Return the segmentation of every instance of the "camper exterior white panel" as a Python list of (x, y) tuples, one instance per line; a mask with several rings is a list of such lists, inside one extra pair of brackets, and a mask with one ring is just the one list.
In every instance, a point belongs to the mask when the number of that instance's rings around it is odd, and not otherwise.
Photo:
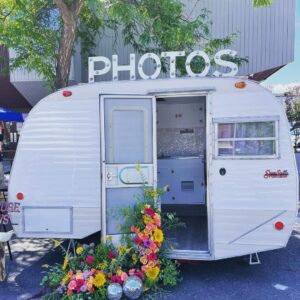
[(71, 234), (73, 229), (73, 223), (72, 208), (58, 207), (23, 207), (23, 225), (24, 233), (39, 234), (60, 233)]
[[(100, 151), (99, 112), (99, 103), (96, 96), (93, 101), (86, 98), (85, 101), (77, 100), (70, 101), (68, 98), (62, 97), (61, 92), (51, 96), (38, 104), (30, 114), (23, 127), (13, 167), (9, 191), (9, 201), (16, 201), (16, 194), (20, 192), (24, 193), (24, 200), (20, 203), (25, 206), (69, 206), (74, 208), (74, 219), (78, 215), (82, 224), (78, 224), (75, 219), (73, 233), (68, 237), (79, 237), (86, 233), (90, 234), (100, 230)], [(97, 217), (90, 218), (89, 214), (93, 210), (98, 213)], [(87, 231), (86, 224), (90, 226)], [(18, 234), (22, 236), (21, 230)]]
[[(248, 81), (245, 89), (237, 90), (234, 86), (238, 79), (191, 78), (187, 79), (106, 82), (72, 87), (67, 88), (73, 93), (71, 97), (65, 98), (60, 91), (51, 95), (38, 104), (30, 114), (24, 125), (11, 175), (9, 190), (9, 201), (16, 201), (16, 194), (20, 192), (24, 193), (24, 198), (21, 202), (21, 206), (72, 206), (74, 217), (73, 223), (74, 235), (69, 237), (83, 237), (100, 229), (100, 159), (99, 94), (134, 94), (138, 95), (157, 94), (196, 91), (209, 94), (208, 113), (209, 113), (208, 124), (215, 118), (259, 117), (272, 116), (279, 117), (279, 158), (254, 160), (244, 159), (214, 159), (210, 156), (208, 162), (209, 178), (208, 195), (209, 209), (212, 214), (209, 226), (211, 237), (210, 249), (214, 258), (222, 258), (267, 250), (285, 246), (290, 235), (297, 210), (298, 188), (295, 159), (291, 145), (287, 121), (282, 108), (271, 94), (255, 83)], [(263, 179), (264, 171), (269, 170), (287, 169), (290, 174), (287, 178)], [(285, 223), (285, 229), (280, 232), (274, 230), (273, 225), (278, 218)], [(21, 237), (22, 216), (17, 216), (18, 221), (17, 232)], [(225, 177), (220, 177), (219, 170), (222, 166), (228, 170)], [(213, 151), (214, 140), (208, 141), (209, 153)], [(64, 238), (68, 235), (56, 235)]]
[[(213, 213), (212, 224), (214, 254), (214, 258), (223, 258), (252, 253), (252, 249), (257, 249), (253, 252), (258, 252), (285, 246), (289, 238), (296, 215), (297, 191), (297, 178), (294, 154), (292, 150), (288, 124), (282, 106), (275, 100), (271, 94), (263, 90), (253, 93), (250, 88), (249, 92), (242, 91), (229, 94), (225, 93), (215, 93), (212, 97), (212, 117), (216, 119), (245, 118), (249, 120), (254, 120), (258, 117), (263, 118), (267, 116), (277, 119), (279, 116), (279, 158), (246, 159), (228, 157), (224, 158), (213, 157), (210, 178), (211, 184), (210, 199)], [(264, 178), (265, 170), (288, 170), (289, 176), (285, 178)], [(278, 221), (282, 221), (285, 225), (284, 230), (280, 231), (275, 230), (274, 224)], [(221, 176), (219, 172), (221, 168), (226, 168), (226, 175)]]

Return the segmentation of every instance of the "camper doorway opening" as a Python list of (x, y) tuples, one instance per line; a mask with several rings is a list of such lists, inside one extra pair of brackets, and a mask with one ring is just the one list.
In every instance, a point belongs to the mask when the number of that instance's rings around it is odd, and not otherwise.
[[(248, 81), (240, 89), (239, 78), (176, 78), (151, 81), (129, 81), (105, 82), (69, 87), (70, 96), (65, 98), (62, 91), (53, 93), (38, 103), (30, 113), (23, 127), (12, 169), (9, 190), (9, 200), (13, 202), (20, 201), (20, 214), (11, 213), (15, 231), (19, 237), (79, 239), (100, 231), (103, 237), (110, 236), (117, 242), (121, 234), (117, 226), (122, 222), (117, 213), (119, 208), (135, 204), (134, 195), (140, 192), (143, 183), (135, 168), (138, 162), (149, 187), (169, 185), (169, 190), (162, 198), (160, 204), (163, 212), (176, 212), (185, 224), (187, 228), (175, 230), (168, 235), (174, 241), (175, 249), (171, 254), (173, 258), (204, 260), (211, 260), (245, 255), (285, 247), (288, 241), (297, 215), (298, 181), (295, 160), (289, 132), (289, 126), (283, 107), (270, 92), (254, 82)], [(16, 196), (22, 192), (22, 201)]]

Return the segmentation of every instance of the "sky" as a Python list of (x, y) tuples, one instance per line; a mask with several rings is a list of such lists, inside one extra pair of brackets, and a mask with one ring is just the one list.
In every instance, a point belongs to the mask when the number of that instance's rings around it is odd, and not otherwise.
[(266, 80), (263, 84), (270, 85), (275, 85), (275, 89), (277, 89), (279, 93), (287, 84), (292, 85), (299, 81), (300, 84), (300, 0), (296, 0), (296, 24), (295, 49), (295, 53), (294, 62), (291, 63), (284, 67)]

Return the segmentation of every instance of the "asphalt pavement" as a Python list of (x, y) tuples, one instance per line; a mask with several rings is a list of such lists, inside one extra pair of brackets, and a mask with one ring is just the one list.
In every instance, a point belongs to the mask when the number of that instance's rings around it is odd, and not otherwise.
[[(291, 299), (296, 300), (300, 299), (300, 221), (295, 225), (295, 229), (286, 248), (267, 252), (260, 254), (261, 265), (254, 265), (250, 266), (242, 262), (241, 258), (236, 258), (218, 261), (185, 263), (181, 267), (183, 281), (175, 288), (171, 289), (169, 294), (163, 296), (163, 298), (168, 300), (173, 299), (196, 299), (215, 300), (224, 299), (228, 300), (243, 299), (260, 300)], [(58, 248), (53, 248), (53, 241), (49, 240), (29, 239), (15, 239), (12, 243), (14, 261), (10, 262), (8, 256), (6, 261), (7, 265), (8, 277), (6, 282), (0, 283), (0, 299), (6, 300), (27, 299), (39, 293), (40, 289), (39, 284), (42, 277), (43, 265), (62, 261), (62, 256)]]

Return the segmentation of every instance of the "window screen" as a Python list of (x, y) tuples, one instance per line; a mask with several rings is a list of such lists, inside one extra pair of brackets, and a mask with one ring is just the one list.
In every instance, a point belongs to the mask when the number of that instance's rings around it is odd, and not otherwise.
[(277, 144), (276, 121), (266, 121), (264, 122), (247, 122), (225, 123), (217, 123), (217, 156), (221, 157), (226, 156), (274, 156), (277, 154)]

